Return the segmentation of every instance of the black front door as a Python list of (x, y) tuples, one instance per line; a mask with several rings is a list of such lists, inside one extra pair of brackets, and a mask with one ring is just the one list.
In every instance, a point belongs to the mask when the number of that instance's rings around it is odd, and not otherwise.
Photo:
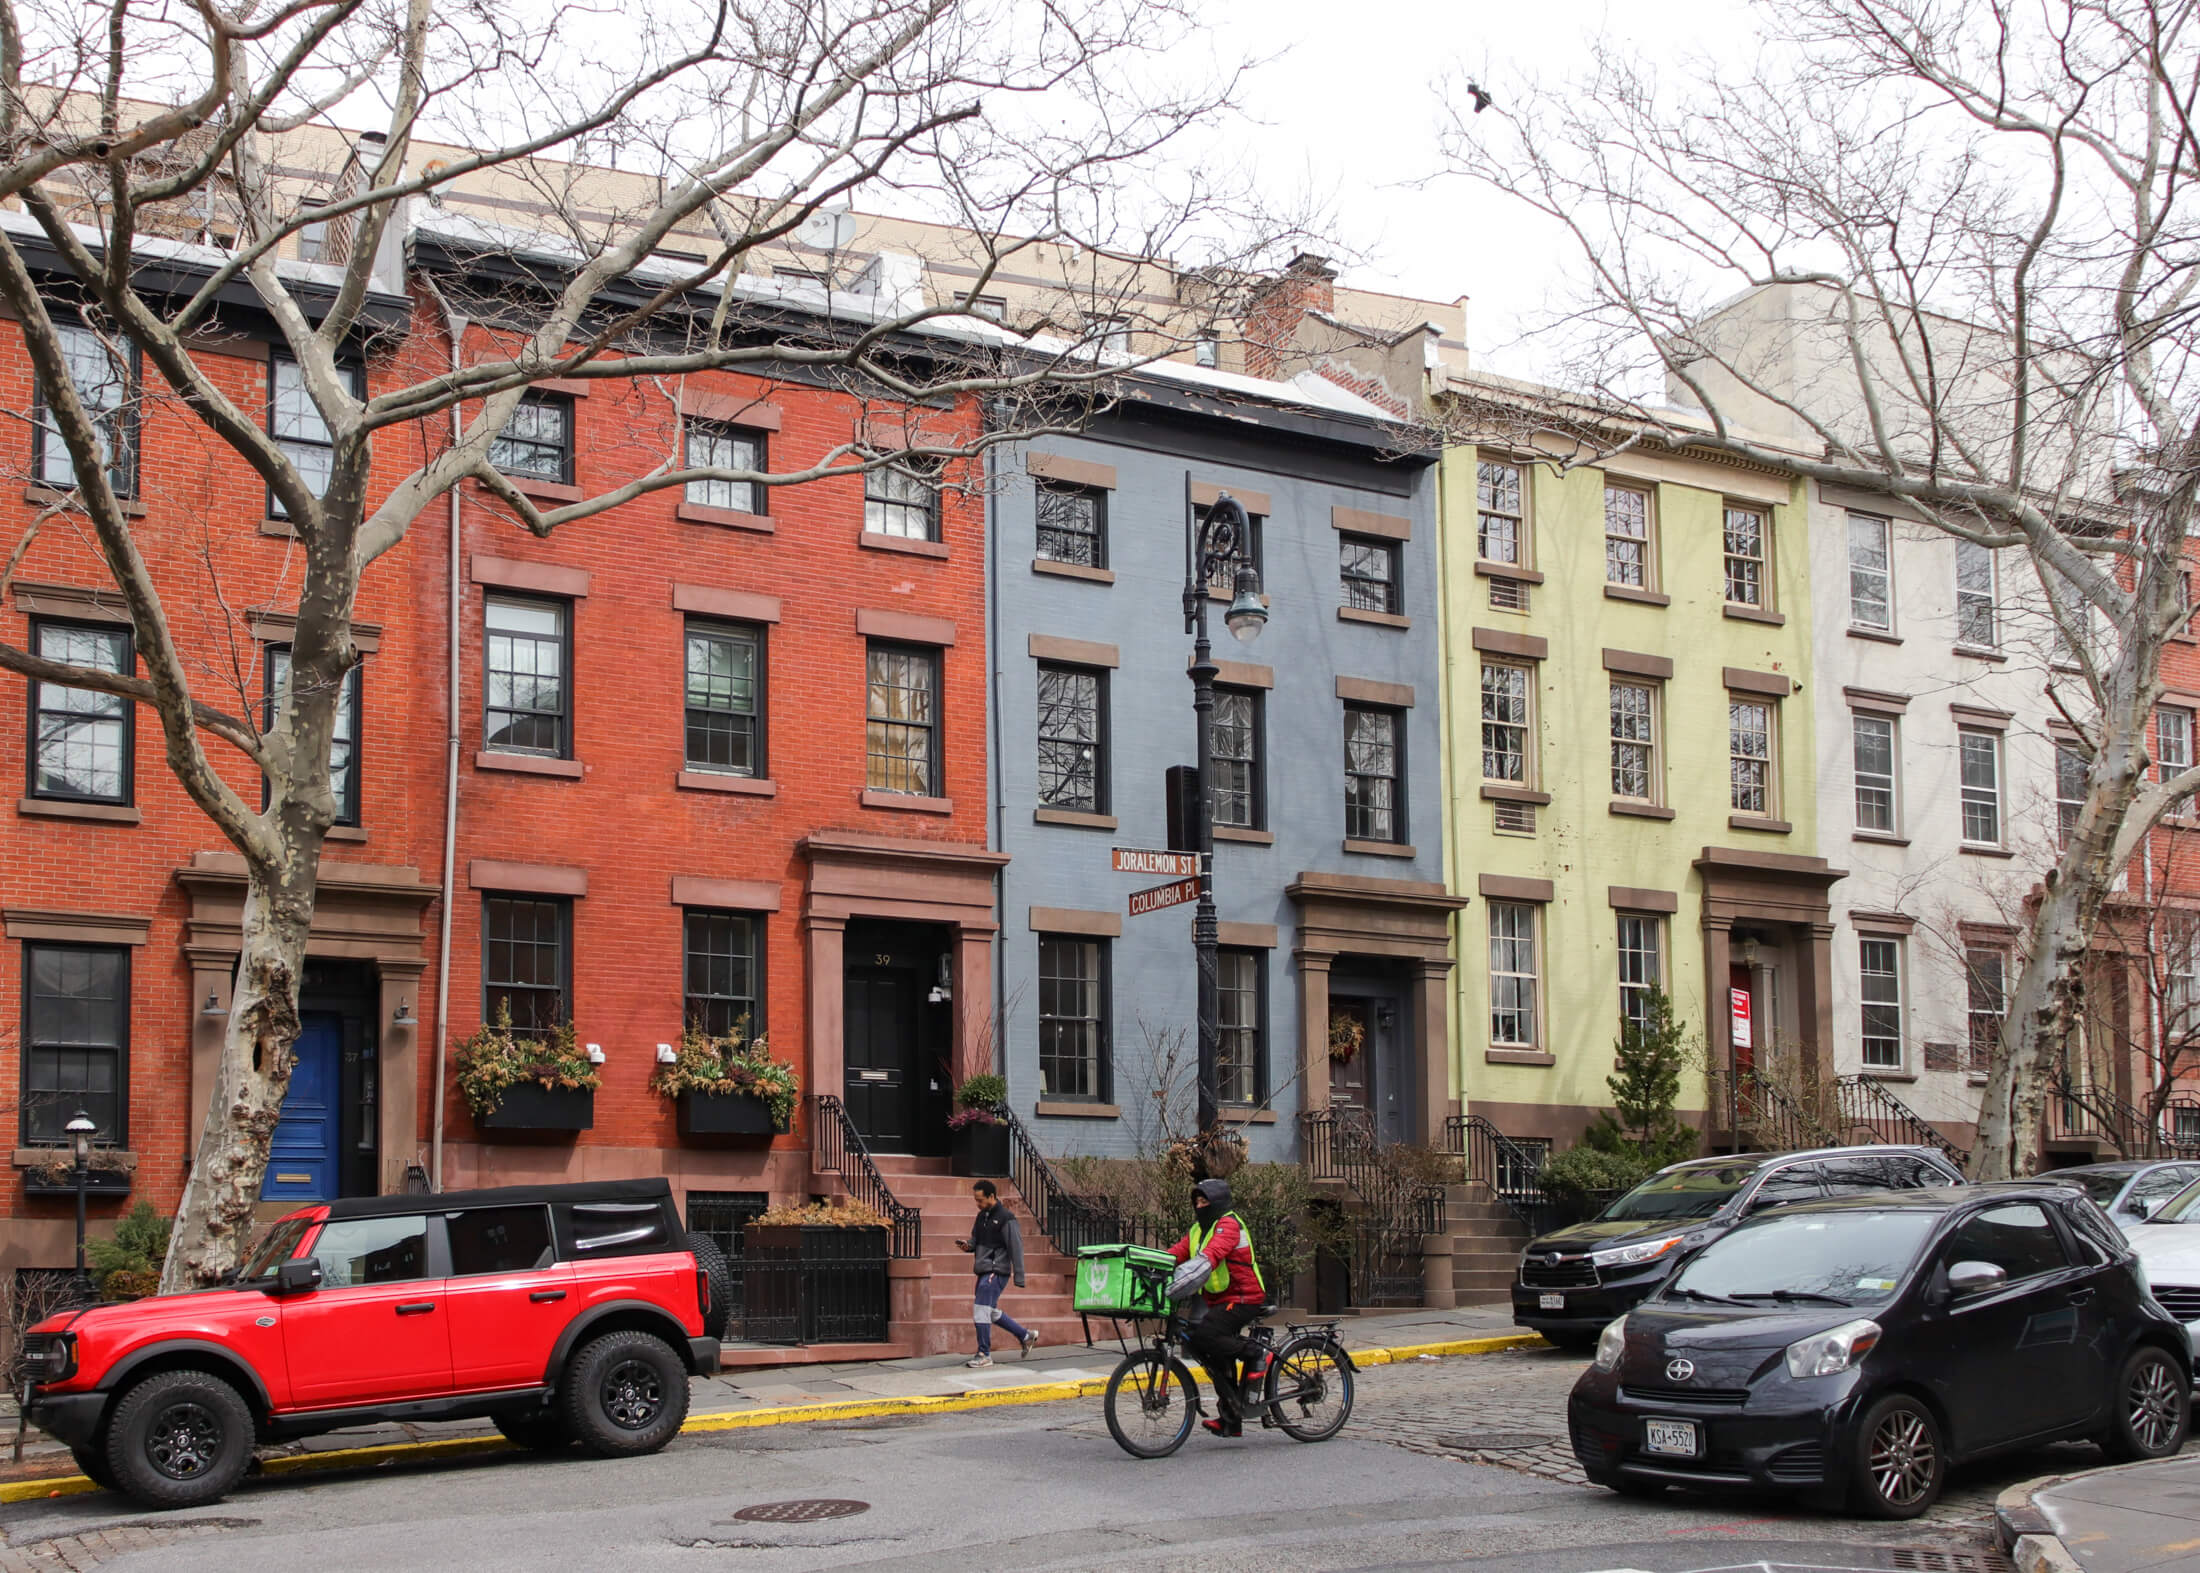
[[(949, 1007), (930, 998), (936, 987), (941, 940), (922, 926), (850, 923), (845, 936), (844, 1031), (844, 1100), (858, 1132), (874, 1151), (924, 1154), (940, 1144), (931, 1137), (944, 1134), (944, 1107), (939, 1107), (941, 1067), (935, 1063), (939, 1021)], [(940, 1133), (929, 1132), (928, 1116), (943, 1126)]]

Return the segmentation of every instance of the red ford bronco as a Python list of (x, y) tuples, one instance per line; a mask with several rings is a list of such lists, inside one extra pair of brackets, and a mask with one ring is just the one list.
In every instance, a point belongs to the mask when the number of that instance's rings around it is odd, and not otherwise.
[(577, 1443), (598, 1456), (643, 1454), (663, 1447), (688, 1412), (688, 1377), (718, 1370), (711, 1278), (724, 1270), (715, 1248), (683, 1234), (667, 1181), (656, 1179), (353, 1199), (306, 1207), (277, 1221), (226, 1286), (65, 1313), (44, 1319), (25, 1334), (25, 1403), (30, 1421), (69, 1445), (86, 1476), (154, 1507), (185, 1507), (217, 1500), (238, 1482), (256, 1445), (380, 1421), (489, 1417), (512, 1442), (545, 1452)]

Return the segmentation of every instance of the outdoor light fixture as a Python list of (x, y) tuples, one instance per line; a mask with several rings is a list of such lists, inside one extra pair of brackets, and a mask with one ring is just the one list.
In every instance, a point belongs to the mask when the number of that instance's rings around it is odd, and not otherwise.
[(937, 1004), (949, 1002), (952, 998), (952, 978), (949, 960), (943, 952), (939, 959), (937, 971), (937, 979), (927, 996), (929, 1003)]
[(1225, 614), (1225, 625), (1240, 643), (1249, 643), (1258, 637), (1268, 619), (1268, 613), (1260, 598), (1260, 585), (1258, 571), (1248, 564), (1239, 568), (1235, 577), (1235, 595)]
[[(657, 1062), (663, 1064), (672, 1064), (677, 1062), (677, 1055), (673, 1046), (668, 1043), (661, 1042), (656, 1045), (656, 1054)], [(600, 1050), (591, 1055), (592, 1059), (600, 1057)], [(591, 1044), (591, 1049), (595, 1051), (595, 1046)]]
[(80, 1164), (88, 1159), (91, 1139), (98, 1128), (88, 1113), (79, 1109), (63, 1128), (70, 1137), (75, 1156)]
[(1760, 949), (1759, 942), (1754, 939), (1743, 940), (1740, 949), (1740, 958), (1745, 967), (1755, 968), (1758, 964)]
[(75, 1255), (75, 1291), (80, 1303), (89, 1305), (97, 1299), (86, 1266), (86, 1201), (89, 1176), (88, 1165), (91, 1141), (98, 1127), (87, 1112), (79, 1108), (64, 1127), (74, 1151), (74, 1188), (76, 1208)]
[(393, 1027), (401, 1028), (415, 1025), (415, 1019), (410, 1013), (409, 1001), (401, 1000), (392, 1019)]
[(215, 993), (210, 992), (200, 1014), (204, 1017), (216, 1019), (225, 1018), (229, 1012), (221, 1006)]
[(606, 1057), (601, 1045), (589, 1042), (586, 1046), (586, 1057), (591, 1064), (600, 1065), (606, 1062)]

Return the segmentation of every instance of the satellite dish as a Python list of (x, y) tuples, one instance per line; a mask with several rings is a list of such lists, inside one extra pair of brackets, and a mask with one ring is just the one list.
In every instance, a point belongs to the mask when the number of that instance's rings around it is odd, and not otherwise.
[(846, 248), (854, 239), (856, 223), (852, 212), (841, 210), (820, 210), (803, 221), (796, 230), (796, 237), (803, 245), (829, 252), (837, 252)]

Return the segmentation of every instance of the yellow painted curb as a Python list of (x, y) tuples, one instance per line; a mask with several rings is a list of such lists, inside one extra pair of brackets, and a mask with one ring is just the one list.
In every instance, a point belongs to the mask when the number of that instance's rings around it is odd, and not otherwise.
[[(1106, 1390), (1107, 1378), (1088, 1378), (941, 1395), (908, 1395), (789, 1405), (752, 1410), (691, 1415), (681, 1427), (682, 1436), (773, 1426), (881, 1416), (943, 1414), (998, 1407), (1022, 1406), (1098, 1396)], [(277, 1475), (341, 1468), (363, 1468), (392, 1462), (511, 1450), (513, 1445), (499, 1437), (480, 1436), (333, 1450), (268, 1459), (260, 1466), (266, 1474)], [(1467, 1356), (1546, 1346), (1540, 1334), (1524, 1333), (1405, 1346), (1349, 1351), (1355, 1365), (1364, 1368), (1428, 1358)], [(82, 1475), (0, 1483), (0, 1505), (80, 1494), (100, 1489)]]

